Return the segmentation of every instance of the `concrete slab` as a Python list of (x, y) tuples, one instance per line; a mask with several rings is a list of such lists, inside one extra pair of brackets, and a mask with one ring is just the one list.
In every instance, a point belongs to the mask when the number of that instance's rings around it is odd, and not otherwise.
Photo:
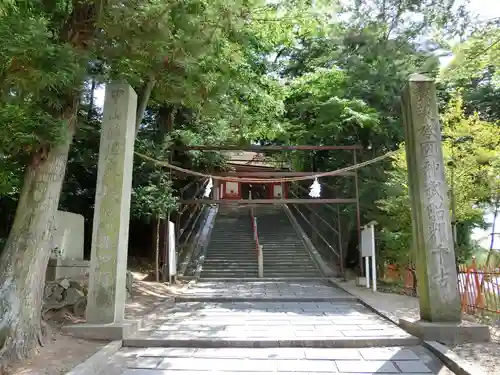
[[(274, 282), (254, 284), (254, 289), (241, 283), (231, 283), (230, 290), (234, 295), (238, 292), (246, 293), (248, 300), (218, 301), (214, 295), (224, 292), (220, 284), (202, 285), (197, 292), (203, 302), (178, 302), (173, 308), (170, 303), (155, 309), (155, 319), (148, 327), (124, 339), (123, 344), (127, 346), (110, 358), (103, 375), (194, 375), (216, 374), (227, 375), (302, 374), (335, 373), (347, 375), (362, 374), (432, 374), (447, 375), (451, 374), (429, 351), (418, 345), (421, 341), (402, 330), (395, 324), (354, 301), (327, 300), (338, 295), (337, 290), (316, 282), (320, 293), (313, 291), (315, 283), (297, 281), (286, 285)], [(297, 296), (295, 300), (272, 301), (261, 298), (262, 288), (266, 292), (287, 298)], [(308, 292), (316, 301), (304, 298), (304, 291)]]
[(175, 299), (176, 302), (263, 302), (267, 301), (282, 302), (296, 302), (298, 298), (302, 302), (332, 302), (336, 301), (340, 302), (357, 301), (357, 297), (346, 295), (338, 295), (340, 296), (310, 297), (305, 296), (301, 297), (273, 296), (252, 297), (220, 296), (177, 296)]
[(80, 338), (96, 340), (107, 340), (112, 341), (117, 340), (121, 340), (137, 332), (141, 327), (141, 320), (124, 320), (126, 321), (107, 324), (88, 324), (86, 323), (82, 324), (70, 325), (62, 327), (62, 332), (69, 335)]
[(450, 323), (430, 322), (406, 318), (399, 319), (399, 325), (408, 332), (426, 341), (435, 341), (447, 344), (474, 343), (477, 342), (488, 342), (490, 339), (490, 332), (488, 326), (464, 321), (460, 323)]
[(448, 368), (456, 375), (486, 375), (486, 372), (484, 371), (478, 366), (467, 361), (461, 358), (450, 350), (445, 346), (437, 342), (431, 341), (424, 341), (424, 346), (438, 358), (445, 363)]
[(395, 325), (367, 309), (359, 303), (347, 302), (285, 302), (250, 302), (185, 302), (177, 303), (174, 309), (170, 309), (164, 313), (157, 311), (155, 324), (124, 339), (124, 345), (138, 347), (157, 346), (222, 347), (236, 346), (241, 347), (281, 347), (285, 346), (302, 347), (352, 347), (413, 345), (419, 343), (417, 339)]
[(186, 299), (196, 299), (201, 298), (205, 300), (212, 298), (235, 299), (241, 300), (246, 298), (267, 299), (283, 298), (297, 300), (302, 299), (306, 300), (333, 299), (342, 297), (352, 299), (351, 295), (338, 288), (332, 287), (328, 281), (320, 280), (298, 280), (248, 281), (244, 282), (238, 281), (222, 281), (201, 281), (190, 288), (180, 297)]
[(69, 372), (66, 373), (66, 375), (94, 375), (100, 373), (103, 369), (109, 359), (114, 356), (116, 352), (120, 350), (122, 346), (122, 340), (117, 340), (111, 342), (89, 358), (74, 368)]
[[(133, 356), (127, 354), (128, 349), (124, 349), (115, 355), (117, 361), (126, 357), (125, 363), (119, 375), (181, 375), (196, 374), (200, 375), (211, 374), (265, 375), (310, 374), (322, 374), (332, 373), (349, 375), (360, 374), (446, 374), (442, 366), (436, 365), (436, 359), (430, 357), (423, 347), (409, 347), (391, 348), (393, 357), (381, 359), (365, 359), (360, 351), (356, 349), (332, 349), (287, 348), (247, 349), (229, 348), (207, 349), (159, 348), (154, 350), (144, 349)], [(409, 359), (409, 352), (416, 354)]]

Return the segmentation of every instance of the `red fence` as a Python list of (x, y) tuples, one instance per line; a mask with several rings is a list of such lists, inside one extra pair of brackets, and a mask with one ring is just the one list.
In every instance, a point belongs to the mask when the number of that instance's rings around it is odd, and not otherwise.
[(471, 266), (460, 265), (459, 270), (459, 287), (462, 304), (462, 311), (471, 314), (475, 314), (479, 312), (500, 315), (500, 269), (485, 266), (478, 268), (474, 259)]
[[(468, 314), (476, 314), (481, 313), (485, 314), (500, 315), (500, 268), (486, 267), (488, 266), (478, 267), (474, 259), (470, 266), (464, 265), (460, 265), (458, 279), (460, 296), (461, 296), (462, 311)], [(414, 267), (409, 267), (402, 269), (394, 265), (387, 265), (384, 277), (386, 280), (399, 281), (403, 281), (404, 285), (404, 293), (410, 295), (417, 295), (416, 273)]]

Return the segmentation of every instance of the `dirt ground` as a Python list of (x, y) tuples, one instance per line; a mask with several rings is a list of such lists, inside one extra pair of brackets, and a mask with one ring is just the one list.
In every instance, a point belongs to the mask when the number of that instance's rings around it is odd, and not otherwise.
[[(61, 334), (62, 325), (81, 323), (82, 319), (71, 315), (67, 310), (52, 314), (46, 322), (51, 327), (51, 333), (44, 347), (39, 348), (37, 355), (33, 358), (16, 365), (9, 371), (8, 375), (60, 375), (66, 373), (90, 357), (105, 346), (108, 342), (79, 339)], [(157, 305), (181, 291), (184, 285), (180, 284), (171, 286), (160, 283), (141, 281), (145, 275), (134, 272), (134, 279), (132, 295), (127, 302), (125, 313), (128, 320), (141, 317), (155, 309)]]

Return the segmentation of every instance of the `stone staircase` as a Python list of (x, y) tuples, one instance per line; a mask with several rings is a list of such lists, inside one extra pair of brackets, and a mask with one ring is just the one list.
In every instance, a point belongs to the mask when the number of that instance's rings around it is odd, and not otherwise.
[[(221, 206), (217, 215), (205, 256), (200, 277), (204, 279), (211, 278), (233, 279), (258, 278), (258, 266), (256, 248), (252, 230), (252, 226), (249, 208), (244, 206), (238, 207)], [(263, 246), (264, 262), (264, 278), (321, 278), (322, 276), (316, 265), (291, 223), (284, 209), (280, 206), (263, 205), (256, 208), (259, 239)]]
[(264, 278), (321, 278), (322, 276), (316, 264), (305, 247), (299, 235), (294, 228), (282, 206), (268, 205), (261, 205), (256, 210), (260, 243), (263, 245), (264, 269)]
[(200, 278), (254, 278), (258, 277), (258, 268), (256, 247), (253, 235), (249, 207), (243, 207), (221, 206), (217, 215), (202, 267)]

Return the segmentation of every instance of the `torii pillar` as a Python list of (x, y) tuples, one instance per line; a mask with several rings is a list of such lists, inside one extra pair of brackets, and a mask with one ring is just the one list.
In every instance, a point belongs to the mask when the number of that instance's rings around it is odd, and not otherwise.
[(400, 324), (411, 333), (424, 339), (445, 342), (482, 341), (489, 339), (489, 330), (485, 326), (465, 324), (461, 323), (461, 303), (459, 290), (448, 198), (448, 187), (446, 182), (435, 84), (433, 79), (419, 74), (410, 75), (402, 96), (403, 118), (405, 130), (405, 141), (411, 209), (413, 238), (413, 251), (415, 251), (421, 321), (413, 321), (409, 319), (401, 319)]
[(91, 258), (85, 324), (64, 327), (77, 337), (97, 339), (118, 340), (137, 329), (138, 322), (125, 320), (124, 312), (126, 299), (126, 279), (132, 179), (136, 118), (137, 96), (131, 86), (125, 83), (109, 83), (106, 88), (99, 154), (97, 183), (93, 224)]

